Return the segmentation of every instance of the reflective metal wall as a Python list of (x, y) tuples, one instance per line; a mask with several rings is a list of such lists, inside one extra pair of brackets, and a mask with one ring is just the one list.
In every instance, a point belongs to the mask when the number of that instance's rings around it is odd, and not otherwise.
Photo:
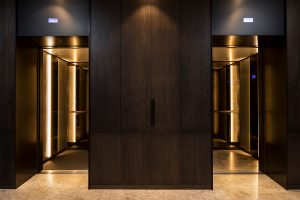
[[(64, 150), (82, 139), (87, 137), (87, 129), (88, 120), (87, 122), (88, 109), (87, 104), (88, 88), (88, 69), (80, 66), (81, 64), (70, 62), (64, 59), (49, 53), (47, 50), (42, 52), (42, 63), (40, 73), (40, 93), (41, 113), (40, 117), (41, 121), (40, 125), (42, 134), (43, 154), (44, 160), (48, 159)], [(69, 55), (68, 50), (63, 51), (59, 50), (60, 54), (65, 56), (66, 59)], [(53, 50), (54, 54), (58, 52)]]

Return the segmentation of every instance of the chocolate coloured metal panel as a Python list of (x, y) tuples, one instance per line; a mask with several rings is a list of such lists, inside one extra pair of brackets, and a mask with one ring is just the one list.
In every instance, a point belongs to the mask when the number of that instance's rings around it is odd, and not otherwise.
[(262, 130), (263, 138), (263, 144), (261, 149), (262, 153), (261, 157), (263, 165), (262, 166), (262, 171), (282, 186), (287, 187), (287, 137), (287, 82), (285, 50), (285, 37), (259, 37), (261, 59), (263, 79), (263, 88), (262, 86), (263, 93), (261, 105), (262, 107), (262, 122), (263, 126)]
[(83, 0), (79, 0), (51, 1), (28, 0), (19, 0), (17, 3), (17, 32), (18, 36), (87, 36), (89, 33), (89, 1)]
[(288, 88), (288, 135), (289, 157), (288, 186), (289, 188), (300, 189), (300, 149), (300, 106), (299, 102), (300, 100), (300, 67), (299, 69), (300, 61), (299, 57), (300, 51), (300, 36), (299, 38), (300, 30), (299, 24), (300, 22), (300, 2), (297, 0), (287, 0), (287, 54)]
[(38, 68), (38, 49), (33, 45), (27, 42), (25, 43), (20, 40), (17, 40), (16, 61), (16, 133), (15, 137), (16, 141), (16, 186), (18, 187), (32, 177), (37, 171), (37, 147), (38, 125), (38, 105), (37, 92), (38, 94), (37, 86), (38, 82), (37, 78)]
[(230, 0), (226, 1), (222, 0), (213, 0), (213, 9), (212, 16), (213, 22), (213, 35), (284, 35), (285, 31), (284, 30), (285, 25), (284, 21), (285, 17), (285, 0), (241, 0), (243, 1)]

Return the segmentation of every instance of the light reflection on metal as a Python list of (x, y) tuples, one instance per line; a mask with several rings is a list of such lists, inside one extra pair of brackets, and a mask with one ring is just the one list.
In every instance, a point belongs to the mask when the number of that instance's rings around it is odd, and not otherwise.
[(73, 36), (69, 39), (71, 39), (71, 45), (73, 46), (77, 46), (81, 43), (78, 42), (80, 42), (78, 37), (74, 36)]
[(47, 158), (51, 157), (52, 151), (51, 153), (52, 141), (52, 136), (51, 138), (52, 132), (52, 59), (51, 55), (46, 55), (46, 59), (47, 59), (45, 68), (46, 74), (46, 131), (46, 150), (45, 155)]
[(46, 45), (47, 47), (51, 47), (55, 46), (55, 37), (51, 36), (47, 36), (46, 39)]
[(231, 117), (230, 124), (231, 122), (230, 131), (230, 142), (238, 142), (239, 140), (239, 131), (240, 127), (239, 120), (239, 84), (238, 69), (238, 65), (236, 64), (230, 66), (230, 109), (236, 112), (231, 112), (230, 117)]
[(74, 64), (73, 66), (69, 66), (69, 122), (68, 141), (72, 143), (75, 143), (76, 141), (76, 113), (75, 113), (71, 111), (76, 111), (76, 67)]

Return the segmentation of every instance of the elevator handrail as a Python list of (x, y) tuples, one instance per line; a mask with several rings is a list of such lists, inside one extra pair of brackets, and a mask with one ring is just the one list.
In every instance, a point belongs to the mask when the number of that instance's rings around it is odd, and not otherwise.
[(218, 110), (213, 112), (217, 113), (234, 113), (238, 111), (236, 110)]

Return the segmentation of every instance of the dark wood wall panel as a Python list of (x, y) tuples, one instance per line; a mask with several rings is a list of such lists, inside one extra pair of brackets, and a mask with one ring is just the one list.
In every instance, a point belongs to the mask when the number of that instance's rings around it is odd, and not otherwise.
[(288, 88), (288, 136), (289, 156), (288, 183), (288, 188), (300, 188), (300, 148), (300, 102), (300, 66), (300, 36), (299, 38), (300, 32), (299, 24), (300, 22), (300, 2), (296, 0), (286, 0), (287, 5), (286, 9), (287, 13), (287, 54)]
[[(185, 187), (208, 188), (212, 187), (211, 160), (211, 96), (211, 62), (210, 0), (206, 2), (171, 0), (151, 0), (97, 1), (91, 0), (91, 7), (91, 90), (91, 135), (89, 184), (91, 188), (125, 188), (181, 188)], [(151, 106), (150, 99), (155, 99), (155, 127), (150, 123)], [(116, 60), (120, 62), (117, 66)]]
[(150, 115), (150, 84), (149, 80), (150, 72), (150, 51), (149, 47), (150, 43), (150, 13), (149, 0), (123, 0), (121, 8), (121, 92), (121, 129), (123, 141), (123, 168), (125, 184), (135, 187), (139, 185), (150, 185), (150, 180), (148, 158), (149, 139)]
[(179, 0), (151, 0), (151, 28), (150, 33), (151, 39), (151, 43), (149, 47), (151, 51), (151, 75), (150, 79), (151, 87), (151, 99), (155, 99), (155, 125), (151, 129), (151, 133), (149, 153), (150, 158), (149, 162), (150, 168), (151, 185), (164, 185), (173, 186), (180, 185), (180, 130), (179, 132), (180, 124), (180, 85), (179, 40)]
[(141, 133), (98, 133), (91, 135), (92, 140), (90, 142), (90, 149), (92, 149), (90, 153), (90, 169), (89, 184), (90, 188), (125, 188), (123, 187), (137, 188), (150, 185), (149, 155), (148, 148), (149, 150), (149, 141), (148, 143), (149, 133), (143, 133), (141, 139)]
[(91, 133), (90, 138), (90, 150), (89, 155), (90, 159), (89, 166), (89, 188), (102, 187), (116, 185), (126, 185), (124, 174), (124, 170), (123, 170), (125, 163), (123, 157), (123, 152), (122, 150), (124, 142), (124, 137), (122, 138), (119, 133)]
[(104, 0), (91, 0), (91, 23), (90, 46), (90, 63), (91, 67), (90, 76), (90, 130), (92, 133), (107, 132), (120, 132), (120, 53), (120, 0), (110, 0), (112, 1)]
[(181, 153), (180, 132), (165, 131), (167, 132), (157, 131), (151, 133), (149, 153), (150, 161), (149, 159), (150, 170), (151, 184), (160, 187), (166, 186), (169, 187), (178, 187), (182, 186), (181, 181)]
[(197, 132), (193, 133), (189, 132), (185, 132), (187, 133), (182, 133), (181, 140), (181, 158), (180, 162), (181, 170), (181, 185), (194, 186), (197, 188), (208, 189), (212, 189), (213, 185), (212, 180), (212, 162), (211, 157), (212, 159), (211, 150), (212, 149), (211, 142), (211, 132)]
[(121, 39), (121, 82), (121, 129), (125, 132), (148, 132), (150, 125), (150, 97), (149, 83), (150, 51), (149, 47), (150, 43), (150, 13), (149, 0), (126, 0), (122, 2), (122, 7), (121, 14), (122, 12)]
[(168, 131), (179, 131), (180, 125), (180, 59), (179, 36), (179, 0), (151, 0), (151, 30), (150, 34), (151, 38), (151, 43), (149, 47), (151, 51), (150, 61), (151, 63), (151, 75), (150, 79), (151, 87), (151, 99), (155, 99), (156, 121), (152, 131), (162, 131), (168, 134)]
[(212, 119), (211, 114), (212, 93), (211, 84), (211, 8), (211, 0), (202, 1), (192, 0), (190, 1), (182, 1), (180, 6), (181, 12), (180, 30), (181, 32), (181, 70), (181, 130), (184, 132), (203, 132), (207, 133), (211, 132), (212, 127), (211, 123)]
[(0, 56), (1, 54), (0, 65), (1, 73), (2, 75), (0, 81), (0, 111), (1, 109), (0, 118), (0, 184), (0, 188), (15, 188), (15, 140), (14, 142), (15, 134), (15, 42), (16, 30), (15, 4), (15, 0), (4, 0), (0, 2), (0, 16), (2, 20), (0, 31)]
[(180, 8), (180, 29), (181, 73), (181, 130), (182, 134), (181, 139), (182, 150), (181, 169), (181, 183), (184, 185), (196, 185), (205, 188), (212, 188), (212, 149), (211, 144), (212, 116), (211, 111), (212, 107), (211, 64), (211, 0), (202, 1), (192, 0), (190, 1), (181, 1)]

